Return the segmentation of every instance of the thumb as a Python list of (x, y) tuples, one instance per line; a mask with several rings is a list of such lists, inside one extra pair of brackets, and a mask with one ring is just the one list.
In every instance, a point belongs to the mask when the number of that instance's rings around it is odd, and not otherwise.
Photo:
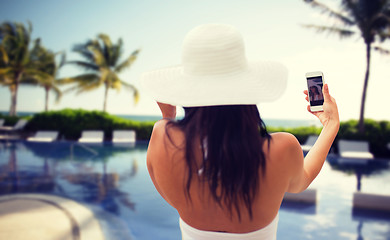
[(324, 101), (328, 101), (331, 100), (331, 95), (330, 97), (329, 91), (328, 84), (324, 84), (322, 91), (323, 92), (324, 100)]

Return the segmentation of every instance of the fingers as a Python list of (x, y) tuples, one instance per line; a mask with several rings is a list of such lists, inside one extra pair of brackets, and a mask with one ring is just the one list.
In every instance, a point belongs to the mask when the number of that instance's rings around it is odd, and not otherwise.
[(309, 104), (307, 107), (307, 111), (317, 117), (318, 117), (318, 113), (320, 112), (312, 112)]
[(307, 105), (307, 108), (308, 112), (312, 113), (311, 108), (310, 110), (310, 105)]
[(308, 91), (306, 90), (303, 91), (303, 93), (307, 96), (305, 97), (306, 101), (309, 101), (308, 95)]
[(323, 89), (322, 89), (324, 97), (324, 101), (328, 101), (332, 99), (331, 98), (329, 91), (328, 84), (324, 84)]

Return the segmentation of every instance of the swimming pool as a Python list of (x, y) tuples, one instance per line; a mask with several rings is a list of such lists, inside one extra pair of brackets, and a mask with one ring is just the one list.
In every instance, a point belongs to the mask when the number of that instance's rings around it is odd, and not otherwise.
[[(16, 193), (37, 193), (52, 194), (73, 199), (90, 208), (98, 218), (105, 234), (109, 240), (136, 239), (144, 240), (153, 239), (181, 239), (177, 212), (162, 199), (155, 189), (149, 177), (146, 166), (146, 143), (137, 143), (134, 147), (114, 146), (109, 144), (95, 145), (81, 145), (75, 142), (33, 143), (18, 141), (14, 142), (0, 142), (0, 195)], [(311, 188), (317, 189), (318, 200), (316, 205), (284, 203), (279, 215), (278, 239), (390, 239), (390, 214), (378, 212), (357, 212), (352, 210), (352, 194), (359, 187), (362, 192), (378, 193), (390, 195), (390, 170), (387, 162), (379, 161), (368, 167), (355, 166), (343, 167), (337, 164), (337, 157), (330, 157), (316, 180), (312, 183)], [(360, 185), (356, 184), (360, 175)]]

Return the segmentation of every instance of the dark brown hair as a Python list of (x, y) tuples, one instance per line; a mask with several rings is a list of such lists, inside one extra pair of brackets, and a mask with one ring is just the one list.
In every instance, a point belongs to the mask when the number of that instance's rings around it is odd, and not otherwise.
[[(229, 105), (225, 106), (213, 106), (184, 108), (185, 112), (184, 118), (176, 122), (172, 121), (166, 126), (173, 126), (177, 127), (183, 131), (185, 135), (185, 153), (188, 170), (188, 177), (186, 186), (187, 196), (191, 197), (189, 193), (192, 178), (197, 171), (201, 170), (200, 179), (204, 179), (204, 184), (208, 187), (213, 197), (218, 204), (224, 204), (228, 207), (228, 211), (233, 215), (233, 210), (236, 210), (239, 220), (241, 220), (240, 203), (243, 203), (248, 211), (250, 218), (252, 218), (252, 203), (259, 189), (261, 176), (258, 174), (264, 175), (266, 166), (266, 159), (262, 147), (266, 139), (270, 139), (270, 135), (267, 133), (265, 125), (261, 118), (256, 105)], [(195, 152), (200, 148), (203, 153), (201, 169), (194, 169), (200, 167), (196, 165)]]

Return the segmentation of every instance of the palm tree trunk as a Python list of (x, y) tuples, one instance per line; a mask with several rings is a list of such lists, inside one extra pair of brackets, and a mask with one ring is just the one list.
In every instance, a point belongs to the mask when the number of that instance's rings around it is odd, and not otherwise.
[(364, 126), (364, 116), (365, 104), (367, 89), (369, 76), (370, 68), (370, 61), (371, 47), (371, 43), (366, 43), (366, 61), (367, 65), (366, 67), (366, 71), (363, 89), (362, 97), (361, 101), (361, 105), (359, 121), (359, 132), (362, 133), (363, 133), (365, 129)]
[(108, 92), (109, 89), (107, 83), (105, 86), (104, 104), (103, 107), (103, 112), (106, 112), (106, 106), (107, 102)]
[(49, 96), (49, 89), (47, 88), (45, 88), (45, 112), (49, 111), (48, 110), (48, 106)]
[(20, 80), (22, 76), (23, 72), (18, 72), (16, 73), (15, 74), (15, 80), (16, 80), (14, 85), (10, 87), (11, 93), (11, 104), (10, 111), (9, 115), (12, 116), (16, 116), (17, 98), (17, 94)]
[(11, 104), (9, 114), (9, 116), (16, 116), (16, 112), (17, 98), (17, 94), (18, 84), (14, 85), (10, 87), (11, 97)]

